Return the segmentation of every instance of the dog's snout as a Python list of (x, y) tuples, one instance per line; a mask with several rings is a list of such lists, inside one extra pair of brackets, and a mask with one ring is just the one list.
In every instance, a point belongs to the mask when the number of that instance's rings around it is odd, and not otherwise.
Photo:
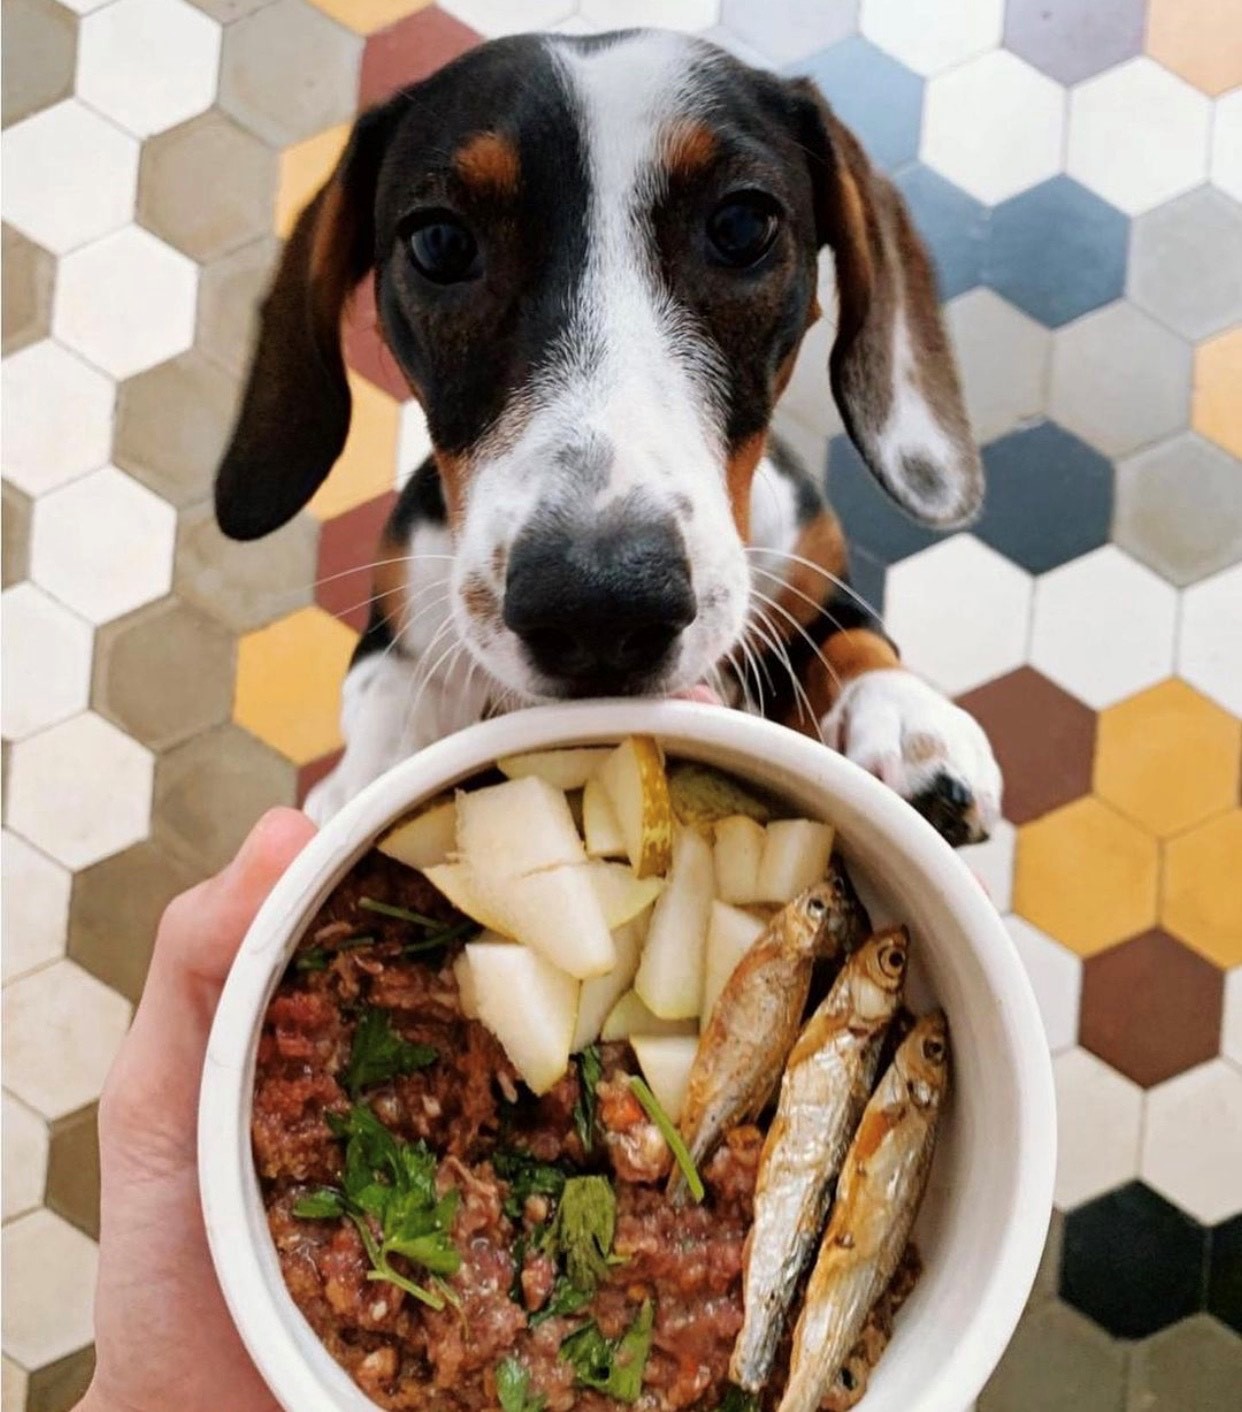
[(684, 546), (674, 525), (661, 520), (602, 524), (590, 529), (533, 528), (519, 537), (510, 556), (504, 604), (504, 621), (522, 640), (534, 666), (569, 695), (627, 694), (643, 690), (665, 669), (682, 632), (696, 617), (696, 603)]

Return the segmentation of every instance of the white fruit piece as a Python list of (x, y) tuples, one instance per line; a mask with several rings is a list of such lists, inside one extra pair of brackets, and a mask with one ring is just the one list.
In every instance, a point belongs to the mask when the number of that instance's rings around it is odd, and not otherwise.
[[(462, 1013), (467, 1019), (479, 1019), (478, 1001), (473, 972), (467, 952), (464, 948), (454, 962), (453, 969), (459, 992), (459, 1002)], [(496, 936), (493, 932), (485, 935)], [(511, 945), (506, 939), (500, 939)]]
[(579, 983), (530, 949), (499, 943), (471, 943), (465, 947), (479, 1018), (496, 1037), (523, 1079), (536, 1094), (546, 1093), (567, 1071), (578, 1003)]
[(572, 1051), (577, 1052), (598, 1039), (604, 1022), (620, 996), (631, 987), (638, 966), (649, 919), (649, 911), (645, 911), (638, 916), (612, 932), (616, 961), (611, 972), (582, 981), (576, 1028), (572, 1043)]
[(456, 845), (456, 804), (450, 799), (429, 808), (393, 828), (375, 845), (381, 853), (420, 871), (448, 860)]
[(702, 834), (691, 828), (682, 828), (675, 837), (670, 875), (653, 911), (644, 952), (635, 981), (635, 988), (653, 1013), (668, 1020), (697, 1017), (702, 997), (705, 942), (715, 884), (712, 848)]
[(565, 792), (580, 789), (593, 777), (599, 767), (611, 752), (606, 748), (578, 748), (532, 752), (498, 759), (497, 768), (510, 779), (536, 777)]
[(752, 914), (717, 900), (712, 907), (706, 942), (703, 991), (701, 1006), (701, 1021), (706, 1023), (725, 984), (742, 958), (766, 928), (766, 923)]
[(735, 815), (718, 821), (715, 827), (714, 854), (717, 896), (725, 902), (741, 904), (757, 900), (759, 873), (766, 841), (766, 832), (763, 825), (744, 815)]
[(659, 878), (638, 879), (628, 865), (594, 860), (586, 865), (609, 927), (614, 929), (631, 920), (654, 902), (664, 888), (664, 880)]
[(616, 1002), (605, 1018), (599, 1036), (605, 1042), (629, 1039), (637, 1035), (696, 1035), (698, 1027), (694, 1019), (667, 1020), (653, 1015), (635, 990), (627, 990)]
[(617, 961), (614, 943), (588, 867), (561, 866), (505, 881), (502, 885), (488, 885), (485, 895), (486, 906), (503, 921), (497, 930), (527, 945), (554, 964), (577, 978), (604, 975)]
[(677, 1036), (635, 1036), (631, 1042), (644, 1077), (660, 1105), (675, 1124), (679, 1121), (684, 1104), (690, 1075), (698, 1045), (697, 1037)]
[(767, 825), (764, 850), (760, 866), (755, 900), (783, 904), (793, 900), (803, 890), (824, 879), (833, 843), (832, 826), (807, 820), (780, 820)]
[(423, 873), (454, 907), (481, 925), (507, 935), (507, 920), (475, 877), (469, 865), (461, 860), (423, 868)]
[(658, 746), (652, 737), (636, 736), (624, 740), (601, 765), (598, 775), (615, 813), (631, 864), (640, 878), (664, 874), (670, 865), (672, 837), (672, 812), (664, 766)]
[(604, 787), (597, 777), (586, 781), (582, 794), (583, 822), (587, 854), (594, 858), (613, 858), (626, 856), (626, 844), (620, 825)]
[(523, 876), (539, 870), (585, 861), (586, 855), (563, 791), (532, 775), (457, 795), (457, 843), (462, 858), (468, 862), (480, 882)]

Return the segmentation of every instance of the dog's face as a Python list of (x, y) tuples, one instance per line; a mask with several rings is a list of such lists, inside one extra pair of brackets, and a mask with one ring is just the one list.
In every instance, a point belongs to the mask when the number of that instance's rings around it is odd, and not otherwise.
[(980, 482), (923, 255), (895, 196), (811, 89), (748, 69), (709, 45), (670, 34), (640, 32), (588, 40), (523, 37), (484, 46), (360, 120), (347, 156), (294, 233), (268, 304), (246, 405), (217, 489), (221, 524), (242, 538), (269, 531), (304, 504), (339, 452), (349, 420), (338, 338), (339, 311), (352, 285), (374, 265), (382, 332), (427, 414), (454, 541), (451, 606), (458, 633), (490, 674), (522, 697), (670, 692), (695, 684), (734, 646), (745, 626), (750, 584), (745, 548), (752, 472), (803, 333), (816, 316), (816, 255), (825, 242), (836, 250), (841, 307), (832, 378), (851, 432), (882, 481), (912, 512), (942, 525), (960, 521), (976, 508)]

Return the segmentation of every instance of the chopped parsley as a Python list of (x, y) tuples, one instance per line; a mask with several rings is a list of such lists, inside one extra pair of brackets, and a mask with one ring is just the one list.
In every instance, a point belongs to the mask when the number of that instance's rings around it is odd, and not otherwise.
[(758, 1412), (759, 1404), (757, 1396), (746, 1392), (734, 1384), (729, 1384), (718, 1406), (718, 1412)]
[(404, 921), (430, 931), (443, 930), (443, 924), (435, 919), (428, 916), (397, 905), (368, 897), (361, 897), (358, 903), (359, 908), (376, 914), (397, 920)]
[(432, 1046), (408, 1042), (395, 1032), (388, 1012), (373, 1007), (364, 1011), (355, 1031), (343, 1081), (352, 1098), (357, 1098), (361, 1090), (428, 1066), (438, 1058), (437, 1052)]
[(512, 1220), (520, 1220), (527, 1198), (533, 1195), (543, 1195), (556, 1199), (560, 1197), (568, 1179), (566, 1173), (557, 1166), (539, 1161), (524, 1151), (514, 1148), (497, 1149), (492, 1158), (493, 1168), (500, 1177), (508, 1183), (509, 1191), (504, 1203), (504, 1214)]
[(593, 1044), (584, 1049), (578, 1056), (579, 1089), (573, 1112), (574, 1123), (585, 1153), (589, 1155), (594, 1150), (596, 1134), (596, 1087), (603, 1076), (603, 1068), (598, 1047)]
[(676, 1127), (651, 1090), (642, 1078), (633, 1075), (629, 1081), (631, 1090), (651, 1120), (657, 1126), (664, 1137), (695, 1201), (700, 1203), (705, 1195), (705, 1188), (689, 1152)]
[(376, 939), (374, 935), (366, 934), (347, 938), (334, 948), (322, 947), (314, 947), (298, 953), (294, 959), (295, 970), (305, 972), (326, 970), (337, 954), (374, 944)]
[(596, 1389), (624, 1403), (636, 1402), (641, 1392), (643, 1375), (651, 1347), (654, 1316), (652, 1303), (648, 1299), (643, 1304), (631, 1327), (617, 1339), (607, 1339), (593, 1320), (564, 1338), (560, 1347), (560, 1357), (573, 1365), (578, 1385)]
[(542, 1412), (547, 1398), (531, 1393), (529, 1372), (515, 1357), (508, 1357), (497, 1366), (496, 1373), (497, 1394), (502, 1412)]
[[(422, 1143), (401, 1142), (365, 1105), (356, 1104), (346, 1116), (326, 1115), (332, 1133), (346, 1142), (342, 1188), (322, 1186), (301, 1198), (293, 1207), (293, 1214), (304, 1219), (350, 1219), (357, 1229), (372, 1267), (367, 1276), (370, 1280), (387, 1281), (437, 1310), (453, 1297), (440, 1278), (454, 1274), (460, 1266), (460, 1255), (450, 1236), (459, 1198), (455, 1189), (440, 1198), (436, 1190), (436, 1156)], [(392, 1267), (391, 1256), (399, 1255), (427, 1271), (440, 1292), (414, 1282)], [(378, 1238), (371, 1221), (379, 1224)]]
[(616, 1222), (616, 1199), (610, 1182), (604, 1176), (576, 1176), (566, 1181), (552, 1226), (553, 1239), (563, 1262), (566, 1275), (574, 1289), (592, 1294), (608, 1270)]
[(548, 1299), (542, 1307), (528, 1317), (529, 1326), (533, 1328), (553, 1317), (572, 1315), (582, 1309), (592, 1298), (591, 1292), (577, 1288), (566, 1275), (558, 1275)]

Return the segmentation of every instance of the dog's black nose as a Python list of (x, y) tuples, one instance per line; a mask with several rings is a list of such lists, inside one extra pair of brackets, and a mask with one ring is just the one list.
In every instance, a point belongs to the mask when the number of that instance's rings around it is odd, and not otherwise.
[(536, 526), (519, 535), (509, 558), (503, 620), (522, 640), (536, 669), (570, 696), (633, 694), (650, 685), (665, 667), (683, 630), (694, 620), (697, 611), (684, 545), (676, 526), (662, 520), (607, 517), (594, 527)]

